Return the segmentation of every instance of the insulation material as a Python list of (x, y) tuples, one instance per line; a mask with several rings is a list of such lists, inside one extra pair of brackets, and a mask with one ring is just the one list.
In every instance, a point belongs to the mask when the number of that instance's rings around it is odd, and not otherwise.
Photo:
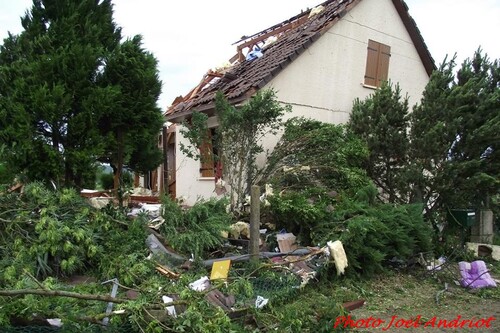
[(275, 36), (271, 36), (269, 37), (264, 41), (264, 45), (262, 47), (263, 49), (267, 47), (277, 41), (279, 39)]
[(348, 265), (348, 262), (346, 254), (341, 241), (337, 240), (338, 241), (330, 242), (332, 241), (327, 242), (327, 245), (329, 249), (331, 257), (332, 257), (335, 263), (336, 268), (337, 272), (338, 275), (343, 274), (344, 274), (345, 270), (345, 269)]
[(321, 5), (319, 6), (318, 6), (312, 9), (309, 14), (308, 18), (310, 18), (324, 11), (325, 9), (325, 7)]
[(231, 237), (236, 239), (243, 238), (249, 239), (250, 237), (250, 227), (249, 223), (241, 221), (238, 221), (230, 226), (230, 233)]

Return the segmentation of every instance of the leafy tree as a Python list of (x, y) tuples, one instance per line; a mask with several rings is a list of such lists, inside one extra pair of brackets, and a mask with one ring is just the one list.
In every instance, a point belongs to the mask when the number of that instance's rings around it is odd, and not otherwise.
[(355, 100), (348, 125), (351, 130), (367, 142), (369, 153), (369, 161), (367, 169), (368, 174), (374, 182), (382, 191), (382, 197), (392, 203), (405, 203), (408, 199), (408, 187), (405, 178), (408, 159), (409, 140), (407, 132), (408, 125), (408, 97), (402, 97), (398, 83), (394, 88), (390, 82), (385, 82), (378, 90), (364, 101), (357, 99)]
[[(224, 181), (229, 185), (231, 210), (236, 210), (243, 201), (245, 195), (249, 193), (251, 185), (255, 183), (259, 172), (256, 159), (259, 154), (264, 153), (262, 139), (269, 134), (276, 134), (282, 125), (282, 117), (291, 107), (282, 105), (277, 101), (274, 90), (264, 90), (256, 93), (247, 103), (240, 107), (232, 106), (219, 91), (216, 96), (216, 114), (218, 121), (218, 125), (216, 129), (215, 142), (219, 156), (214, 156), (214, 159), (222, 164)], [(199, 148), (209, 139), (207, 121), (209, 116), (198, 112), (194, 112), (190, 124), (185, 124), (182, 134), (189, 140), (189, 146), (181, 146), (181, 150), (189, 157), (196, 159), (203, 158)]]
[(419, 183), (429, 214), (447, 207), (481, 207), (488, 206), (491, 197), (500, 190), (500, 160), (499, 156), (500, 132), (500, 69), (498, 60), (492, 61), (478, 49), (472, 58), (466, 59), (456, 74), (454, 72), (455, 60), (444, 61), (439, 70), (433, 73), (424, 93), (421, 103), (413, 109), (411, 134), (412, 144), (411, 155), (414, 162), (413, 166), (422, 175)]
[(112, 53), (106, 63), (106, 69), (98, 80), (104, 90), (108, 87), (112, 87), (113, 95), (109, 97), (113, 100), (112, 107), (106, 108), (99, 123), (101, 133), (106, 137), (104, 149), (105, 153), (100, 160), (110, 164), (114, 172), (114, 188), (118, 189), (124, 165), (141, 173), (154, 169), (162, 162), (162, 154), (157, 145), (157, 137), (163, 125), (163, 118), (160, 110), (156, 104), (161, 92), (161, 82), (158, 76), (157, 61), (151, 53), (145, 51), (142, 47), (141, 36), (136, 36), (133, 38), (125, 41)]
[(63, 178), (66, 185), (84, 186), (94, 182), (94, 161), (102, 149), (100, 137), (95, 124), (102, 106), (100, 97), (105, 96), (106, 92), (96, 86), (96, 77), (103, 66), (104, 55), (118, 45), (120, 38), (120, 29), (113, 23), (111, 0), (106, 0), (98, 2), (90, 0), (54, 1), (34, 0), (31, 9), (22, 19), (24, 30), (19, 36), (9, 36), (1, 50), (1, 70), (4, 74), (3, 78), (10, 86), (2, 91), (1, 104), (4, 123), (8, 126), (2, 128), (2, 135), (13, 152), (10, 165), (17, 165), (18, 171), (26, 171), (29, 177), (35, 179), (51, 179), (58, 181)]

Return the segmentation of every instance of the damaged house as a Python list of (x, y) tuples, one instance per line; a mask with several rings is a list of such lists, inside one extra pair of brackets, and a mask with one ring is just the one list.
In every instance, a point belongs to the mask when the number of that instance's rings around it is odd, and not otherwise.
[[(200, 83), (186, 95), (178, 97), (165, 113), (166, 121), (171, 125), (165, 129), (159, 141), (165, 152), (165, 164), (148, 179), (160, 191), (167, 193), (176, 198), (183, 198), (186, 204), (193, 204), (197, 199), (215, 196), (214, 185), (217, 169), (213, 162), (189, 159), (180, 152), (179, 142), (186, 142), (179, 130), (181, 122), (189, 118), (193, 111), (206, 112), (210, 117), (209, 126), (215, 127), (217, 122), (214, 116), (214, 99), (217, 91), (222, 91), (230, 103), (236, 105), (244, 103), (260, 89), (274, 89), (279, 102), (291, 105), (293, 111), (286, 118), (301, 116), (336, 124), (344, 123), (348, 121), (353, 102), (356, 98), (365, 99), (386, 79), (399, 84), (403, 94), (408, 94), (410, 105), (414, 105), (419, 100), (432, 72), (435, 68), (434, 62), (414, 21), (411, 17), (403, 0), (329, 0), (314, 8), (239, 41), (237, 45), (237, 52), (223, 68), (208, 71)], [(280, 138), (269, 136), (264, 143), (265, 149), (272, 149)]]

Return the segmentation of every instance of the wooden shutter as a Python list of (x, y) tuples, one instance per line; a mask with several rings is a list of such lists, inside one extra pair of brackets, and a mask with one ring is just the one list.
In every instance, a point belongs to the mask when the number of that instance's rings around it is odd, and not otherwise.
[(379, 87), (381, 85), (382, 81), (386, 81), (388, 78), (388, 74), (390, 54), (390, 47), (386, 45), (370, 40), (368, 42), (367, 55), (366, 68), (365, 75), (364, 84), (371, 86)]
[(200, 165), (200, 177), (215, 177), (214, 167), (214, 163), (213, 150), (211, 130), (209, 129), (207, 132), (207, 137), (205, 141), (200, 148), (200, 158), (201, 156)]

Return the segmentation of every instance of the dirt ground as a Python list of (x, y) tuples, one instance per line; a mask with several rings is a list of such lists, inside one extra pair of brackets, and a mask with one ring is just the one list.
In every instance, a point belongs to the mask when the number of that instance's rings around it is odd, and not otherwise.
[[(467, 332), (500, 332), (500, 282), (497, 288), (480, 289), (471, 291), (456, 285), (454, 281), (458, 277), (458, 270), (450, 269), (435, 275), (430, 275), (426, 273), (399, 273), (370, 282), (366, 289), (364, 298), (366, 302), (364, 306), (351, 312), (353, 321), (363, 319), (369, 328), (354, 328), (355, 332)], [(492, 278), (500, 280), (500, 263), (489, 264)], [(448, 320), (448, 327), (439, 326), (439, 320)], [(444, 291), (446, 282), (449, 290)]]

